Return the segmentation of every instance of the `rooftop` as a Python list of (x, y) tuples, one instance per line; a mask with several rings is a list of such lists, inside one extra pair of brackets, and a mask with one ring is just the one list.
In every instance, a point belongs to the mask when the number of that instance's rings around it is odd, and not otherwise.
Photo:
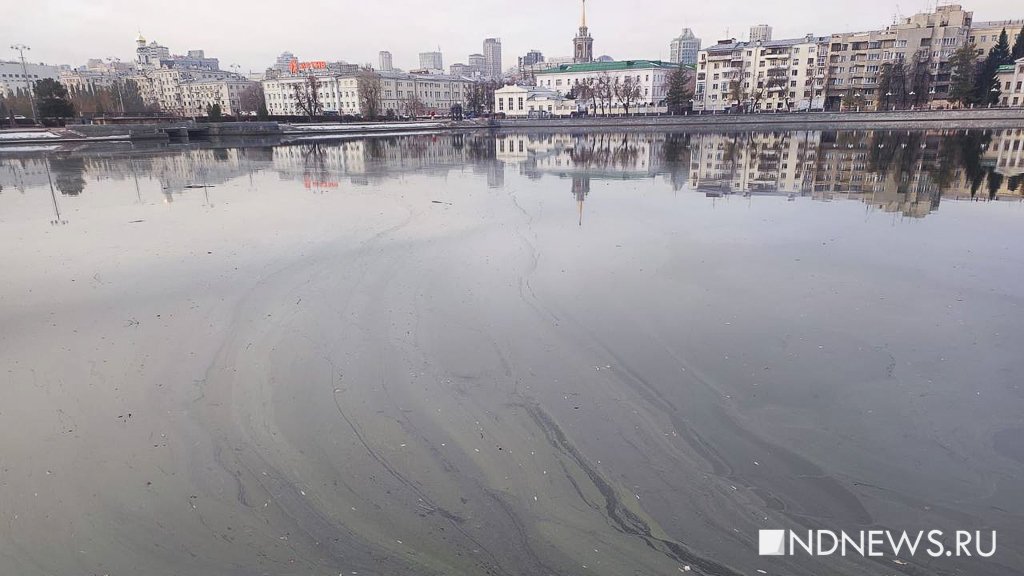
[(545, 70), (535, 72), (537, 75), (572, 72), (604, 72), (620, 70), (662, 68), (669, 69), (678, 67), (679, 65), (675, 63), (653, 60), (640, 59), (638, 60), (626, 60), (606, 62), (599, 62), (564, 64)]

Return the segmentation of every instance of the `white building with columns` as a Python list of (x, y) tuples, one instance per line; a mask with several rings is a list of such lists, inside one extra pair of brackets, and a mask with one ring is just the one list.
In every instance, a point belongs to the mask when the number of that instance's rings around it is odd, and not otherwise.
[(495, 90), (493, 109), (495, 113), (502, 114), (509, 118), (546, 117), (567, 117), (578, 111), (577, 100), (569, 99), (555, 91), (544, 87), (511, 85)]

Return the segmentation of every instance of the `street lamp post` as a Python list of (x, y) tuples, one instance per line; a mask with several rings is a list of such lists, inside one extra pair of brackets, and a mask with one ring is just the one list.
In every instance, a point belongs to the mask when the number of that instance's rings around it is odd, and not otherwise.
[[(886, 101), (888, 105), (888, 103), (893, 94), (890, 89), (890, 91), (887, 91), (886, 96)], [(891, 110), (895, 111), (895, 104), (894, 103)]]
[(908, 93), (911, 98), (912, 105), (911, 110), (914, 110), (916, 106), (915, 99), (916, 92), (912, 90), (912, 91)]
[(13, 44), (10, 48), (15, 51), (19, 52), (23, 75), (28, 93), (28, 96), (31, 108), (33, 121), (34, 124), (38, 124), (38, 120), (33, 91), (31, 82), (28, 77), (26, 64), (24, 55), (24, 51), (29, 50), (31, 48), (23, 44)]
[[(994, 97), (992, 98), (996, 98), (999, 92), (999, 90), (997, 86), (993, 86), (990, 91)], [(992, 107), (992, 102), (990, 98), (990, 101), (988, 105), (988, 109)]]

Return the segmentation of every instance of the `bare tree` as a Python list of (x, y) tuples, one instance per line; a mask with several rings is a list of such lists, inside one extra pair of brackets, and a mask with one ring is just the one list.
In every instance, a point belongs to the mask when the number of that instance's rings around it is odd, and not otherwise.
[(602, 115), (606, 115), (610, 108), (613, 94), (612, 82), (609, 76), (605, 73), (598, 77), (594, 83), (594, 93), (597, 105), (600, 109)]
[(741, 80), (737, 79), (729, 81), (729, 88), (728, 97), (730, 102), (734, 102), (738, 109), (741, 105), (745, 96)]
[(641, 89), (638, 81), (631, 76), (626, 76), (621, 82), (617, 77), (613, 86), (613, 93), (626, 115), (628, 115), (630, 106), (635, 104), (641, 98)]
[(247, 87), (240, 95), (239, 99), (240, 111), (248, 113), (257, 113), (262, 105), (265, 105), (265, 95), (261, 83), (255, 82)]
[(414, 119), (424, 112), (425, 107), (422, 101), (415, 94), (411, 94), (402, 101), (402, 107), (405, 114), (411, 118)]
[(306, 80), (300, 83), (296, 83), (292, 85), (297, 108), (303, 114), (307, 116), (310, 122), (324, 111), (319, 95), (319, 80), (311, 74)]
[(367, 66), (357, 76), (358, 95), (361, 114), (366, 119), (374, 119), (379, 116), (381, 107), (381, 87), (380, 76)]
[(576, 101), (584, 103), (585, 107), (588, 109), (592, 109), (596, 108), (596, 99), (593, 80), (589, 78), (587, 78), (574, 85), (573, 90)]
[(767, 75), (767, 81), (764, 86), (770, 95), (773, 91), (781, 92), (778, 96), (783, 102), (786, 109), (790, 108), (789, 89), (789, 72), (788, 68), (780, 67), (775, 67), (768, 70)]

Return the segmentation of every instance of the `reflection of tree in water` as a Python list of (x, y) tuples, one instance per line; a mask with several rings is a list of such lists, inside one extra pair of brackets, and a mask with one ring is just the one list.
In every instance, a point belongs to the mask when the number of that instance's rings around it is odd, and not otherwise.
[(213, 157), (216, 162), (228, 162), (229, 158), (228, 150), (223, 148), (215, 148), (213, 151)]
[(988, 198), (992, 200), (996, 199), (997, 192), (1003, 183), (1004, 177), (1003, 175), (990, 168), (987, 174), (988, 194)]
[(466, 156), (469, 160), (476, 161), (491, 161), (496, 159), (496, 138), (493, 136), (483, 137), (475, 135), (468, 135), (466, 145)]
[(868, 169), (885, 176), (891, 176), (896, 183), (898, 193), (905, 194), (912, 179), (922, 169), (921, 165), (923, 133), (919, 132), (876, 132), (871, 139), (867, 157)]
[(616, 168), (627, 169), (635, 167), (640, 151), (638, 144), (635, 140), (631, 142), (628, 134), (614, 135), (602, 134), (595, 138), (583, 139), (567, 152), (574, 166), (599, 169)]
[(326, 164), (326, 152), (322, 145), (317, 142), (301, 145), (300, 151), (303, 161), (303, 173), (308, 187), (313, 186), (319, 188), (320, 183), (325, 182), (329, 180), (328, 171)]
[(965, 181), (970, 185), (972, 198), (977, 193), (985, 179), (986, 169), (983, 165), (982, 158), (985, 148), (991, 140), (991, 134), (987, 131), (959, 131), (948, 136), (941, 141), (938, 152), (936, 182), (943, 190), (953, 182), (957, 167), (962, 167)]
[(388, 146), (393, 146), (397, 144), (397, 138), (367, 138), (364, 142), (365, 157), (372, 161), (379, 161), (385, 158), (385, 148)]
[(85, 187), (85, 181), (84, 177), (85, 163), (84, 159), (80, 157), (73, 157), (66, 155), (58, 155), (50, 158), (50, 169), (53, 174), (54, 185), (62, 194), (70, 196), (76, 196), (82, 193)]
[(660, 152), (661, 160), (669, 173), (673, 190), (678, 191), (686, 185), (691, 157), (691, 148), (690, 135), (686, 133), (669, 133), (663, 143)]

